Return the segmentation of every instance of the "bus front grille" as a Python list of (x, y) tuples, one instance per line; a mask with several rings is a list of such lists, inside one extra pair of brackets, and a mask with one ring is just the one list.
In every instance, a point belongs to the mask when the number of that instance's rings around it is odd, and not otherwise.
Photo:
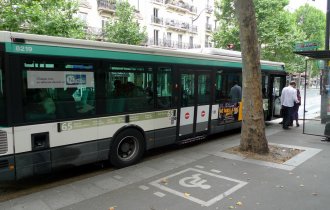
[(0, 131), (0, 154), (4, 154), (8, 152), (8, 146), (7, 137), (7, 133), (4, 131)]

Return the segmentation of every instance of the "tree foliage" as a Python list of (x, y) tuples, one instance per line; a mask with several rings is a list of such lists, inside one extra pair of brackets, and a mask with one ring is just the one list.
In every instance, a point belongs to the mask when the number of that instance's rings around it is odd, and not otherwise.
[(141, 30), (138, 22), (134, 18), (134, 8), (126, 1), (120, 2), (120, 1), (116, 3), (116, 11), (115, 18), (107, 23), (105, 31), (105, 35), (106, 41), (125, 44), (138, 45), (142, 43), (146, 40), (146, 36), (145, 27)]
[[(326, 17), (324, 13), (320, 10), (314, 7), (307, 4), (305, 4), (297, 9), (293, 14), (294, 16), (294, 23), (304, 33), (306, 37), (304, 41), (315, 41), (319, 43), (320, 49), (324, 49), (325, 31), (324, 33), (326, 26)], [(318, 63), (319, 62), (315, 61), (311, 63), (311, 75), (315, 75), (319, 74), (319, 68)], [(301, 72), (304, 71), (304, 68), (300, 68), (297, 72)], [(302, 57), (299, 59), (303, 59)]]
[(320, 48), (324, 48), (325, 33), (326, 19), (325, 14), (320, 10), (314, 7), (307, 4), (305, 4), (297, 9), (294, 13), (295, 23), (299, 28), (301, 30), (304, 32), (308, 41), (316, 41), (320, 43)]
[[(304, 29), (297, 25), (295, 15), (285, 9), (289, 2), (288, 0), (280, 0), (276, 1), (270, 0), (254, 0), (255, 5), (257, 24), (257, 29), (259, 42), (259, 46), (261, 50), (261, 59), (284, 62), (286, 63), (286, 69), (289, 71), (295, 71), (304, 69), (304, 64), (303, 57), (294, 54), (293, 51), (295, 43), (305, 41), (307, 37), (307, 33), (305, 33)], [(241, 50), (240, 43), (238, 37), (238, 24), (235, 18), (234, 5), (231, 0), (218, 0), (216, 5), (219, 9), (220, 13), (216, 14), (220, 25), (219, 30), (214, 35), (214, 39), (217, 47), (225, 48), (230, 43), (235, 44), (235, 50)]]
[(85, 25), (76, 15), (79, 9), (78, 2), (75, 0), (6, 0), (0, 0), (0, 30), (4, 30), (18, 32), (23, 32), (37, 34), (59, 36), (66, 37), (81, 38), (85, 36)]

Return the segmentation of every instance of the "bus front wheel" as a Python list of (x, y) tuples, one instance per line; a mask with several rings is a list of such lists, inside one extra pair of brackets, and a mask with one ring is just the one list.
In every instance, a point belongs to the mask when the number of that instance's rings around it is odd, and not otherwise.
[(145, 145), (144, 138), (142, 134), (142, 133), (135, 129), (130, 128), (130, 129), (125, 130), (117, 135), (111, 145), (110, 150), (110, 161), (113, 166), (120, 168), (135, 164), (136, 163), (141, 159), (145, 150)]

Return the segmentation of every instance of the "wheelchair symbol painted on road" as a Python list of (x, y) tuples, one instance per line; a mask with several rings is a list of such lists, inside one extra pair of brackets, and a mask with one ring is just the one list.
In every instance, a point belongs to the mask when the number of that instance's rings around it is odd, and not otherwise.
[[(212, 173), (194, 168), (189, 168), (182, 170), (151, 182), (149, 184), (157, 188), (172, 194), (178, 196), (196, 203), (203, 206), (210, 206), (215, 203), (238, 190), (247, 184), (246, 182)], [(189, 192), (189, 196), (186, 196), (187, 192)]]
[(192, 188), (198, 187), (206, 190), (211, 188), (211, 186), (209, 185), (203, 184), (207, 182), (207, 180), (200, 178), (201, 174), (195, 174), (190, 177), (186, 177), (181, 179), (179, 182), (180, 185), (185, 187)]

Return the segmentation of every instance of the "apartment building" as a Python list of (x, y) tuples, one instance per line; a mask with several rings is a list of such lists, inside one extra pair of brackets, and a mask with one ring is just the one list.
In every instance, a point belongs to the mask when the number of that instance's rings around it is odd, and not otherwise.
[[(151, 46), (155, 46), (169, 48), (178, 48), (187, 49), (191, 48), (212, 47), (212, 33), (216, 28), (217, 24), (214, 12), (214, 0), (127, 0), (131, 5), (135, 7), (135, 15), (136, 19), (142, 27), (145, 27), (148, 35), (148, 39), (145, 44)], [(89, 32), (102, 37), (102, 29), (110, 18), (114, 16), (116, 11), (116, 6), (115, 1), (107, 0), (80, 0), (80, 10), (79, 17), (87, 23)]]

